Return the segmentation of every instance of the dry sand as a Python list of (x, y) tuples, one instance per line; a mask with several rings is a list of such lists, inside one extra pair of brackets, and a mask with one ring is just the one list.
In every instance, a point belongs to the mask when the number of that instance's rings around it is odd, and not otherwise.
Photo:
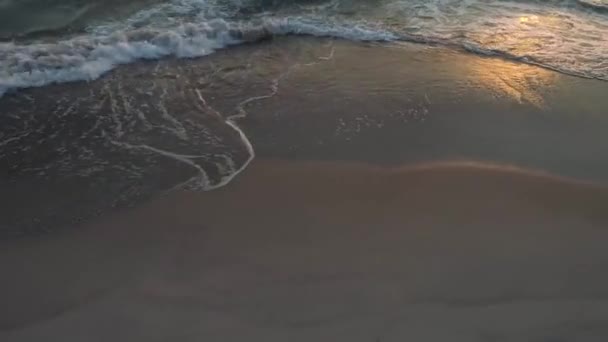
[(363, 164), (328, 162), (297, 162), (258, 160), (230, 185), (212, 193), (177, 193), (79, 230), (51, 236), (0, 242), (0, 268), (4, 274), (0, 287), (0, 341), (28, 341), (264, 341), (412, 341), (416, 342), (537, 341), (607, 341), (608, 337), (608, 188), (513, 168), (469, 163), (436, 163), (397, 169), (384, 169)]

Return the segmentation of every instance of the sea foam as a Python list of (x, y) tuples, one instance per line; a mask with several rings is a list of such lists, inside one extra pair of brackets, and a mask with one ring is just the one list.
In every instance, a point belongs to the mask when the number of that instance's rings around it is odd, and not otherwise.
[(15, 89), (44, 86), (55, 83), (95, 80), (118, 65), (129, 63), (137, 60), (154, 59), (171, 56), (182, 58), (191, 58), (204, 56), (230, 45), (261, 40), (274, 35), (300, 34), (369, 41), (387, 41), (399, 38), (390, 32), (374, 30), (357, 25), (324, 23), (318, 20), (302, 18), (266, 18), (249, 22), (234, 21), (230, 22), (220, 18), (200, 23), (183, 24), (171, 29), (140, 28), (122, 33), (115, 33), (105, 36), (83, 36), (53, 43), (20, 44), (11, 42), (0, 44), (0, 95)]
[[(392, 0), (382, 4), (372, 12), (357, 1), (345, 9), (346, 3), (338, 0), (327, 4), (268, 10), (245, 15), (241, 12), (248, 1), (237, 2), (210, 0), (173, 0), (140, 11), (125, 20), (96, 24), (77, 36), (39, 40), (24, 40), (0, 43), (0, 96), (14, 90), (65, 82), (94, 80), (119, 65), (143, 59), (156, 59), (171, 56), (179, 58), (191, 58), (204, 56), (231, 45), (261, 40), (277, 35), (309, 35), (361, 41), (406, 41), (455, 47), (472, 53), (496, 56), (536, 65), (568, 74), (584, 77), (608, 80), (608, 65), (605, 57), (608, 53), (608, 18), (600, 13), (572, 9), (574, 2), (564, 5), (560, 2), (483, 1), (479, 0), (460, 1)], [(605, 3), (598, 0), (577, 0), (596, 5)]]

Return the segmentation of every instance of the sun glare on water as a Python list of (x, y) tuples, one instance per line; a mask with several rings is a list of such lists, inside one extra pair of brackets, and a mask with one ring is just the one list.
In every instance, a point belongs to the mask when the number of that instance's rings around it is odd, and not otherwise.
[(481, 88), (491, 93), (496, 97), (506, 97), (522, 104), (526, 103), (539, 108), (546, 108), (546, 103), (542, 89), (550, 89), (554, 84), (558, 75), (551, 71), (529, 65), (507, 61), (497, 58), (480, 58), (478, 59), (471, 59), (466, 65), (467, 71), (472, 76), (471, 80)]
[(539, 17), (535, 15), (532, 15), (528, 16), (522, 16), (519, 18), (519, 22), (523, 24), (534, 23), (540, 22), (539, 21)]

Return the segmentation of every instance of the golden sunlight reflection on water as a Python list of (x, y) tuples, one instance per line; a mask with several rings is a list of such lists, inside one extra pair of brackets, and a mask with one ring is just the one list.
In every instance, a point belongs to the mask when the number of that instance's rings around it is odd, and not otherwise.
[(511, 62), (498, 58), (476, 58), (474, 59), (467, 59), (468, 63), (464, 66), (471, 77), (472, 81), (478, 84), (478, 86), (487, 90), (497, 97), (508, 97), (513, 99), (519, 103), (527, 103), (540, 108), (546, 107), (546, 102), (543, 95), (554, 85), (559, 75), (558, 73), (538, 67), (524, 64)]
[(520, 23), (531, 23), (538, 22), (539, 18), (539, 17), (535, 15), (530, 15), (532, 16), (521, 16), (519, 19)]
[[(553, 71), (539, 67), (522, 63), (513, 62), (499, 58), (477, 58), (467, 60), (465, 67), (473, 82), (492, 93), (496, 97), (509, 97), (520, 103), (527, 103), (540, 108), (546, 107), (545, 95), (555, 83), (560, 74)], [(495, 44), (507, 44), (515, 55), (525, 55), (529, 52), (542, 48), (543, 32), (547, 29), (560, 25), (559, 18), (547, 17), (542, 17), (538, 15), (521, 15), (514, 21), (504, 24), (510, 34), (492, 34), (480, 39), (485, 45), (491, 46)], [(538, 34), (532, 36), (528, 33), (532, 30), (538, 30)]]

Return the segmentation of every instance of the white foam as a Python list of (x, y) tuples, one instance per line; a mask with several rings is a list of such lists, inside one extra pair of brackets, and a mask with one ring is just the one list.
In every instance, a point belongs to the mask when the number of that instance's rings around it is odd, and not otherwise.
[[(247, 152), (247, 158), (238, 168), (232, 159), (224, 155), (226, 166), (228, 171), (220, 175), (220, 179), (217, 183), (213, 184), (210, 183), (203, 188), (203, 190), (213, 190), (224, 186), (229, 183), (248, 166), (255, 157), (255, 151), (251, 143), (245, 134), (235, 121), (238, 117), (239, 114), (228, 117), (224, 122), (229, 126), (238, 134), (241, 141)], [(211, 107), (198, 89), (196, 89), (197, 96), (204, 108), (214, 113), (219, 117), (223, 117), (215, 108)]]
[(125, 33), (108, 33), (107, 27), (96, 34), (53, 43), (17, 44), (12, 42), (0, 44), (0, 95), (10, 90), (48, 85), (54, 83), (95, 80), (118, 65), (129, 63), (141, 59), (156, 59), (169, 56), (181, 58), (193, 58), (207, 55), (227, 46), (245, 41), (255, 41), (270, 35), (302, 34), (320, 36), (329, 36), (355, 40), (391, 40), (397, 37), (389, 32), (369, 29), (359, 25), (340, 24), (324, 22), (319, 19), (294, 17), (296, 18), (266, 18), (252, 22), (230, 22), (223, 19), (216, 19), (195, 23), (181, 24), (173, 29), (146, 28), (134, 29)]
[(398, 35), (382, 28), (373, 28), (369, 25), (357, 22), (326, 20), (329, 18), (303, 17), (288, 17), (286, 18), (269, 18), (264, 21), (264, 27), (272, 33), (279, 35), (287, 35), (291, 34), (302, 35), (309, 35), (321, 37), (332, 37), (358, 41), (391, 41), (399, 39)]
[(56, 83), (84, 80), (94, 80), (118, 65), (132, 62), (139, 59), (155, 59), (168, 56), (187, 58), (204, 56), (228, 45), (240, 42), (232, 33), (229, 25), (220, 19), (198, 24), (183, 24), (171, 30), (140, 29), (123, 34), (118, 33), (103, 37), (81, 37), (55, 43), (42, 43), (22, 45), (11, 43), (0, 43), (0, 95), (10, 90), (22, 88), (35, 87)]

